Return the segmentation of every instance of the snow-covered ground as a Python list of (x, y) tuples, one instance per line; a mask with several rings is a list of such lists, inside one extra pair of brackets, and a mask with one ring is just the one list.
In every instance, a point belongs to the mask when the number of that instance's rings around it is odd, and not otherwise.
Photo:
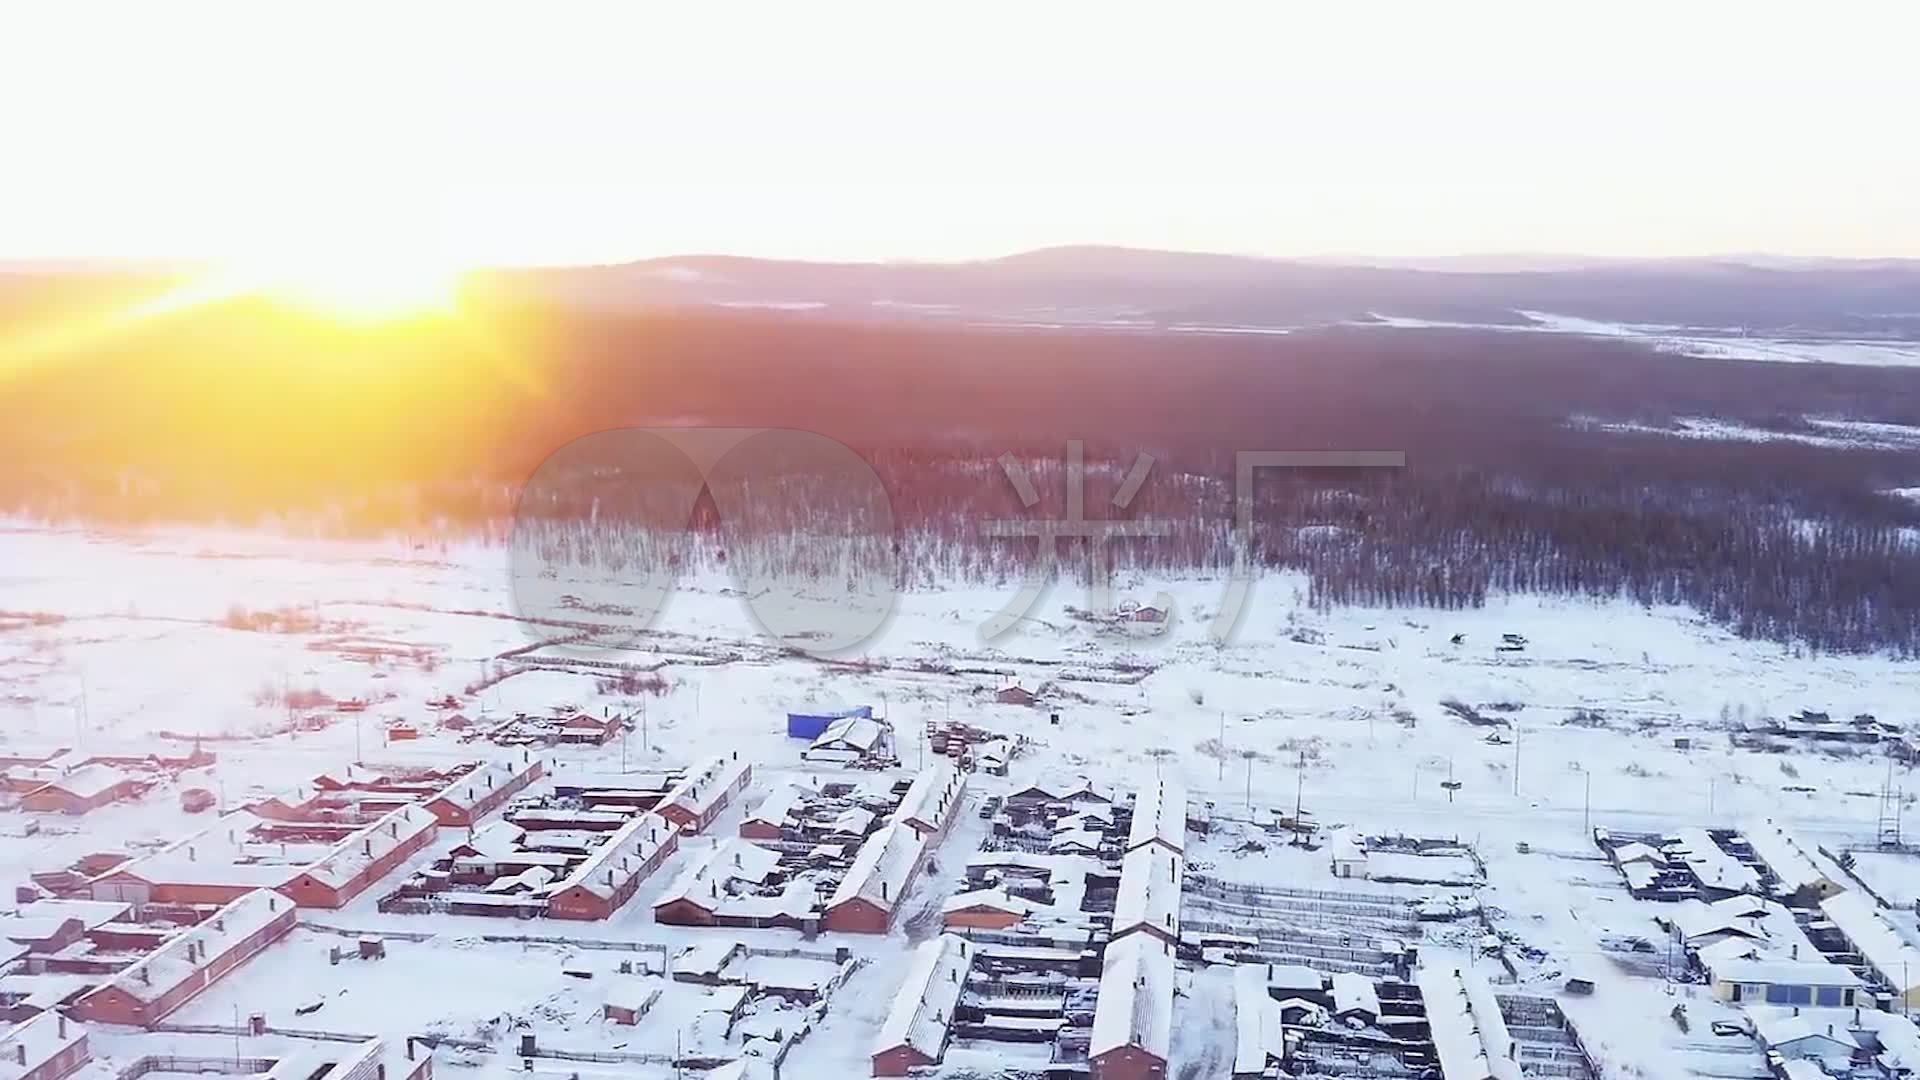
[(1467, 329), (1520, 333), (1549, 333), (1620, 339), (1643, 344), (1662, 352), (1691, 357), (1789, 363), (1822, 363), (1876, 366), (1920, 366), (1920, 341), (1809, 335), (1798, 337), (1752, 335), (1738, 328), (1612, 322), (1538, 311), (1520, 311), (1531, 323), (1484, 323), (1438, 320), (1371, 312), (1370, 322), (1355, 324), (1412, 329)]
[[(230, 804), (247, 791), (274, 791), (351, 760), (450, 762), (481, 752), (442, 733), (385, 746), (384, 722), (428, 717), (428, 701), (453, 693), (472, 715), (645, 705), (645, 728), (617, 745), (562, 755), (602, 768), (678, 765), (725, 748), (772, 770), (797, 769), (799, 744), (785, 737), (782, 714), (870, 702), (896, 724), (907, 768), (923, 759), (923, 722), (951, 717), (1033, 741), (1009, 779), (978, 777), (973, 800), (1050, 773), (1080, 772), (1128, 791), (1156, 774), (1175, 776), (1225, 818), (1299, 804), (1325, 828), (1458, 839), (1475, 846), (1488, 866), (1482, 898), (1501, 928), (1545, 956), (1524, 968), (1528, 992), (1553, 993), (1565, 971), (1601, 968), (1605, 984), (1593, 998), (1564, 1003), (1598, 1052), (1653, 1077), (1723, 1061), (1729, 1051), (1702, 1033), (1716, 1006), (1682, 988), (1607, 967), (1602, 939), (1650, 932), (1652, 906), (1632, 900), (1589, 841), (1588, 826), (1650, 832), (1769, 816), (1834, 849), (1873, 845), (1889, 766), (1877, 753), (1764, 753), (1733, 747), (1728, 733), (1739, 723), (1807, 708), (1905, 723), (1920, 695), (1920, 668), (1885, 657), (1827, 657), (1735, 638), (1687, 610), (1533, 597), (1497, 597), (1480, 611), (1307, 610), (1298, 578), (1259, 578), (1236, 636), (1220, 645), (1207, 632), (1225, 593), (1219, 580), (1120, 580), (1117, 598), (1172, 597), (1174, 612), (1165, 634), (1120, 633), (1071, 617), (1086, 591), (1060, 582), (1012, 634), (987, 643), (981, 629), (1017, 586), (962, 582), (900, 595), (889, 619), (858, 655), (821, 661), (766, 642), (730, 579), (704, 574), (682, 583), (645, 633), (581, 630), (617, 615), (517, 611), (508, 557), (502, 549), (434, 541), (343, 543), (202, 530), (113, 534), (12, 524), (0, 536), (0, 749), (70, 744), (85, 749), (153, 748), (163, 736), (204, 737), (221, 758), (208, 779)], [(433, 928), (434, 942), (396, 943), (388, 960), (352, 969), (328, 967), (322, 931), (304, 930), (190, 1009), (199, 1021), (332, 993), (316, 1019), (384, 1035), (468, 1026), (550, 1008), (556, 1032), (590, 1012), (562, 947), (475, 946), (464, 937), (499, 930), (492, 920), (378, 915), (370, 894), (319, 922), (386, 932)], [(204, 826), (164, 787), (139, 802), (59, 821), (0, 811), (0, 888), (95, 850), (139, 850)], [(860, 1075), (909, 943), (900, 927), (889, 938), (841, 940), (868, 962), (840, 992), (828, 1023), (793, 1052), (795, 1075)], [(1282, 848), (1241, 852), (1220, 843), (1196, 853), (1219, 878), (1332, 889), (1323, 856)], [(1201, 1076), (1233, 1034), (1211, 1003), (1231, 989), (1196, 978), (1174, 1051)], [(678, 870), (673, 862), (612, 923), (565, 928), (586, 939), (679, 942), (688, 931), (652, 925), (648, 901)], [(371, 703), (320, 731), (288, 732), (285, 693), (311, 690)], [(1877, 855), (1860, 869), (1899, 903), (1920, 890), (1920, 859)], [(630, 699), (607, 682), (608, 664), (630, 664), (666, 678), (664, 695)], [(911, 906), (926, 911), (957, 887), (958, 854), (918, 886)], [(556, 572), (556, 586), (600, 603), (619, 599), (622, 583)], [(236, 628), (235, 608), (300, 617), (291, 632)], [(995, 704), (993, 691), (1012, 681), (1041, 692), (1040, 707)], [(1690, 1001), (1691, 1035), (1666, 1020), (1672, 993)], [(595, 1019), (581, 1048), (608, 1048), (622, 1036)], [(408, 997), (408, 971), (423, 971), (448, 989)], [(1463, 706), (1505, 726), (1474, 726), (1459, 717)], [(1501, 651), (1502, 634), (1523, 635), (1524, 650)], [(973, 823), (948, 844), (978, 843)], [(750, 932), (794, 945), (791, 931)]]

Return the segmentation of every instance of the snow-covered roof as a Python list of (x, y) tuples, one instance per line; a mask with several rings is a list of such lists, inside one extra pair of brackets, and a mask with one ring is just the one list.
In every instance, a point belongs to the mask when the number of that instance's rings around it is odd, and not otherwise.
[(1708, 936), (1718, 934), (1740, 935), (1763, 942), (1768, 936), (1761, 921), (1766, 911), (1764, 904), (1755, 907), (1744, 905), (1729, 907), (1718, 904), (1705, 904), (1694, 898), (1680, 903), (1673, 913), (1672, 922), (1684, 940), (1691, 943)]
[(1871, 901), (1859, 893), (1847, 892), (1826, 898), (1819, 904), (1823, 915), (1838, 928), (1852, 946), (1887, 984), (1898, 989), (1903, 996), (1920, 984), (1920, 952), (1901, 938)]
[(1144, 845), (1157, 841), (1177, 851), (1184, 851), (1187, 795), (1185, 789), (1178, 782), (1162, 779), (1143, 786), (1136, 795), (1127, 845), (1129, 851)]
[(777, 787), (766, 796), (755, 809), (746, 816), (745, 821), (765, 824), (783, 828), (808, 795), (806, 790), (794, 784), (786, 784)]
[(1135, 1047), (1163, 1061), (1168, 1060), (1172, 1020), (1175, 966), (1171, 947), (1148, 935), (1134, 934), (1108, 944), (1105, 952), (1088, 1054), (1093, 1058), (1128, 1045)]
[(1312, 992), (1317, 993), (1324, 989), (1326, 980), (1319, 971), (1309, 966), (1293, 964), (1252, 964), (1243, 966), (1262, 970), (1267, 985), (1289, 993)]
[(614, 978), (608, 984), (604, 1004), (617, 1010), (644, 1013), (663, 995), (664, 981), (656, 978), (626, 978)]
[(1859, 987), (1863, 982), (1849, 968), (1821, 961), (1805, 961), (1763, 957), (1759, 959), (1728, 959), (1719, 961), (1707, 970), (1715, 982), (1768, 985), (1801, 985), (1819, 987)]
[(921, 771), (912, 782), (895, 812), (896, 820), (913, 824), (923, 831), (936, 832), (943, 829), (966, 788), (966, 775), (947, 762), (941, 761)]
[(470, 812), (498, 791), (512, 788), (524, 778), (541, 767), (541, 761), (530, 753), (523, 753), (517, 757), (486, 762), (459, 778), (437, 793), (427, 801), (442, 803)]
[(1236, 1025), (1236, 1049), (1233, 1076), (1261, 1075), (1270, 1061), (1285, 1058), (1285, 1046), (1280, 1004), (1269, 995), (1265, 965), (1244, 964), (1235, 969), (1234, 994)]
[(1083, 829), (1070, 829), (1057, 832), (1049, 839), (1048, 846), (1049, 852), (1097, 852), (1104, 837), (1101, 833)]
[(293, 900), (272, 890), (256, 890), (236, 899), (202, 922), (177, 935), (117, 975), (107, 984), (142, 1002), (150, 1003), (194, 977), (201, 969), (210, 966), (243, 941), (294, 909)]
[(1153, 927), (1168, 935), (1178, 938), (1180, 905), (1184, 859), (1153, 844), (1130, 851), (1122, 860), (1122, 869), (1112, 922), (1113, 935), (1117, 936), (1133, 928)]
[(49, 1009), (13, 1027), (0, 1036), (0, 1080), (18, 1080), (44, 1065), (86, 1037), (86, 1028)]
[(857, 898), (866, 900), (886, 910), (891, 910), (909, 885), (922, 851), (922, 840), (913, 830), (896, 822), (889, 822), (866, 839), (856, 856), (853, 864), (832, 895), (827, 907), (832, 908)]
[(482, 857), (497, 861), (519, 854), (527, 830), (504, 820), (495, 820), (473, 830), (470, 837), (462, 846), (469, 848)]
[(1329, 859), (1332, 864), (1347, 862), (1366, 862), (1369, 854), (1360, 839), (1352, 833), (1344, 831), (1336, 834), (1328, 844)]
[(1366, 976), (1350, 972), (1336, 972), (1331, 977), (1331, 993), (1335, 1014), (1357, 1012), (1376, 1017), (1382, 1013), (1375, 983)]
[(733, 788), (750, 769), (750, 763), (732, 756), (715, 756), (690, 773), (671, 789), (655, 809), (660, 810), (670, 806), (675, 806), (687, 811), (695, 817), (704, 819)]
[(1040, 779), (1012, 793), (1009, 798), (1038, 798), (1056, 801), (1087, 801), (1112, 802), (1111, 795), (1106, 788), (1083, 776), (1073, 777), (1052, 776)]
[(862, 807), (855, 806), (845, 808), (836, 815), (829, 830), (833, 834), (861, 838), (867, 835), (873, 824), (875, 816), (873, 812)]
[(1483, 978), (1469, 969), (1438, 965), (1422, 966), (1415, 975), (1443, 1075), (1452, 1080), (1522, 1080), (1522, 1073), (1514, 1055), (1516, 1051), (1492, 990)]
[(762, 884), (777, 871), (781, 859), (778, 853), (737, 837), (728, 837), (693, 857), (672, 882), (654, 901), (655, 907), (683, 900), (690, 900), (709, 910), (715, 910), (731, 898), (729, 883), (736, 880)]
[(1726, 853), (1705, 830), (1697, 827), (1679, 830), (1677, 840), (1683, 851), (1682, 860), (1687, 863), (1701, 883), (1708, 887), (1731, 892), (1755, 891), (1759, 886), (1759, 876), (1750, 868)]
[(881, 742), (887, 728), (879, 721), (867, 717), (850, 716), (836, 719), (830, 723), (811, 745), (809, 749), (847, 748), (864, 753), (870, 752)]
[(1755, 1033), (1766, 1049), (1774, 1049), (1807, 1039), (1827, 1039), (1852, 1051), (1861, 1047), (1846, 1024), (1799, 1015), (1785, 1010), (1756, 1009), (1751, 1012)]
[(918, 946), (912, 955), (906, 975), (896, 993), (893, 1005), (874, 1043), (874, 1054), (905, 1046), (937, 1062), (943, 1053), (957, 1003), (961, 996), (974, 955), (972, 944), (953, 934), (943, 934)]
[(626, 881), (639, 874), (660, 848), (673, 840), (679, 826), (654, 813), (650, 812), (633, 818), (612, 834), (563, 880), (554, 887), (555, 894), (577, 888), (604, 899), (610, 899)]
[(128, 774), (113, 766), (101, 763), (93, 763), (82, 766), (55, 779), (50, 780), (47, 786), (67, 793), (81, 799), (94, 798), (131, 779)]
[(1826, 888), (1836, 884), (1816, 863), (1799, 841), (1769, 820), (1752, 823), (1741, 832), (1754, 851), (1780, 881), (1783, 888), (1790, 891), (1806, 888)]
[(1665, 855), (1655, 848), (1641, 842), (1631, 842), (1613, 849), (1612, 853), (1616, 863), (1623, 865), (1638, 862), (1644, 862), (1664, 866), (1668, 861)]
[(403, 847), (418, 841), (421, 835), (437, 830), (439, 823), (434, 814), (419, 804), (408, 804), (393, 811), (336, 844), (327, 855), (306, 868), (304, 874), (333, 889), (344, 889), (369, 867)]
[(941, 905), (944, 914), (979, 908), (1006, 912), (1026, 916), (1040, 910), (1043, 906), (1024, 898), (1012, 896), (1001, 888), (976, 890), (956, 893)]
[(1894, 1070), (1920, 1071), (1920, 1027), (1907, 1017), (1894, 1013), (1863, 1009), (1860, 1013), (1860, 1025), (1863, 1030), (1872, 1030), (1880, 1048), (1877, 1058)]

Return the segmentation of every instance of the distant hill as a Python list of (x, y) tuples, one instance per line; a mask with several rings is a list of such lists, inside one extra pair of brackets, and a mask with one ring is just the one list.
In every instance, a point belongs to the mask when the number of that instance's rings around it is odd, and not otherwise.
[(1596, 259), (1525, 255), (1398, 260), (1330, 258), (1282, 259), (1091, 246), (1044, 248), (996, 259), (957, 263), (817, 263), (722, 256), (681, 256), (599, 267), (499, 272), (492, 277), (502, 286), (599, 306), (706, 304), (806, 306), (838, 318), (1130, 321), (1162, 325), (1211, 322), (1250, 325), (1308, 325), (1364, 319), (1372, 314), (1489, 323), (1520, 322), (1519, 311), (1543, 311), (1604, 321), (1821, 333), (1916, 333), (1911, 319), (1876, 327), (1879, 317), (1913, 315), (1920, 306), (1920, 261), (1776, 258)]

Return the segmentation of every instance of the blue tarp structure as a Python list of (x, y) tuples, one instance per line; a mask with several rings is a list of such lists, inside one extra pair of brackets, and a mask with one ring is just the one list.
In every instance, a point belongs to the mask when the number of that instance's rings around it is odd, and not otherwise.
[(817, 739), (833, 721), (849, 717), (872, 718), (873, 711), (871, 706), (861, 706), (832, 713), (815, 715), (787, 713), (787, 733), (790, 738)]

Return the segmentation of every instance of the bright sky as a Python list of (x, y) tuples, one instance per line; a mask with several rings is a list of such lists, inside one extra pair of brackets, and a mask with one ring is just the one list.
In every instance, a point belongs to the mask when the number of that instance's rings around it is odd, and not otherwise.
[(1055, 3), (835, 4), (531, 5), (314, 5), (296, 22), (290, 5), (19, 3), (0, 13), (0, 257), (246, 257), (319, 246), (373, 259), (398, 250), (469, 262), (601, 262), (692, 251), (820, 258), (960, 258), (1080, 242), (1277, 254), (1555, 252), (1607, 254), (1773, 253), (1920, 256), (1919, 6), (1908, 2), (1316, 3)]

